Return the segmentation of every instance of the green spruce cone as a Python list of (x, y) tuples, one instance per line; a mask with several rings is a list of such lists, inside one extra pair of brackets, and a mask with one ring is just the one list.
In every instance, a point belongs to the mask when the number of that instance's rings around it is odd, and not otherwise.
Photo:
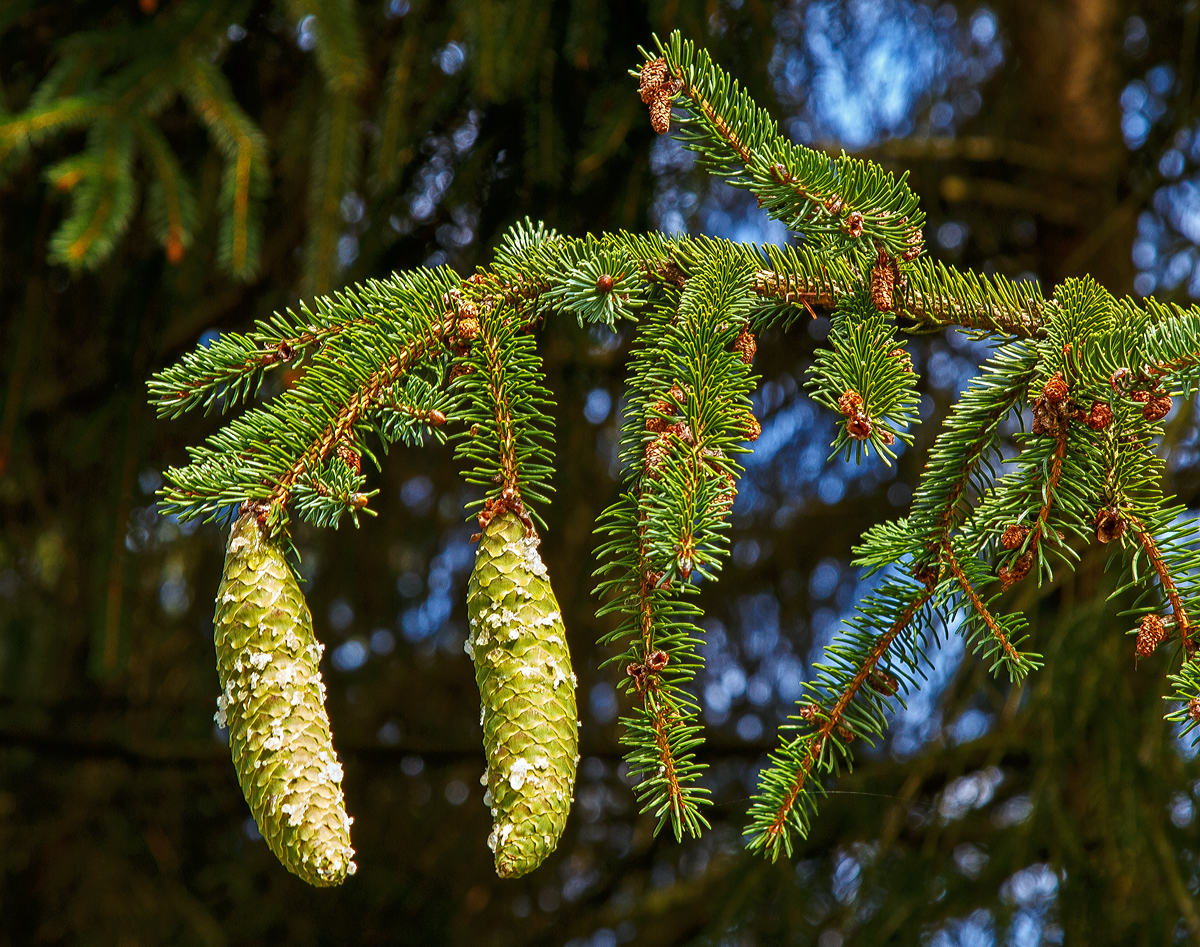
[(356, 870), (341, 786), (343, 772), (333, 748), (319, 667), (323, 647), (314, 638), (311, 615), (281, 548), (267, 538), (254, 513), (243, 514), (234, 524), (227, 548), (223, 578), (216, 601), (215, 642), (222, 691), (215, 720), (228, 727), (233, 761), (250, 810), (268, 846), (288, 870), (314, 886), (337, 885)]
[(572, 671), (562, 618), (538, 551), (538, 541), (512, 513), (496, 516), (482, 534), (468, 588), (469, 631), (465, 649), (474, 660), (482, 707), (481, 718), (488, 767), (482, 780), (494, 822), (488, 844), (495, 854), (496, 873), (503, 878), (518, 877), (536, 868), (557, 845), (569, 813), (578, 758), (578, 718), (575, 695), (576, 679)]

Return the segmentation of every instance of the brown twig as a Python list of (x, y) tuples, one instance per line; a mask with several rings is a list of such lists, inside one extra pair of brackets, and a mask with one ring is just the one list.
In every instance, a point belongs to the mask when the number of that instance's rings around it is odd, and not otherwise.
[(1198, 649), (1190, 633), (1190, 620), (1166, 562), (1153, 536), (1138, 517), (1127, 512), (1123, 514), (1133, 529), (1159, 579), (1162, 588), (1168, 600), (1186, 653), (1190, 660)]
[(972, 605), (1002, 649), (1009, 660), (1015, 663), (1021, 663), (1021, 655), (1012, 645), (1008, 637), (984, 604), (966, 576), (952, 550), (948, 541), (943, 544), (943, 561)]
[(279, 478), (268, 499), (268, 506), (285, 506), (290, 498), (292, 489), (303, 474), (321, 464), (333, 449), (344, 441), (362, 414), (386, 388), (393, 384), (416, 364), (441, 347), (442, 340), (452, 323), (445, 323), (440, 326), (434, 326), (428, 333), (412, 343), (398, 356), (393, 356), (384, 367), (375, 371), (342, 408), (333, 422), (326, 427), (321, 437), (287, 468)]
[(819, 758), (827, 738), (839, 728), (846, 710), (862, 685), (867, 681), (896, 638), (909, 624), (920, 609), (932, 595), (933, 587), (927, 586), (906, 608), (872, 648), (863, 664), (829, 711), (816, 731), (807, 737), (807, 751), (795, 775), (782, 804), (778, 808), (765, 836), (774, 842), (786, 831), (787, 820), (801, 793), (813, 766)]

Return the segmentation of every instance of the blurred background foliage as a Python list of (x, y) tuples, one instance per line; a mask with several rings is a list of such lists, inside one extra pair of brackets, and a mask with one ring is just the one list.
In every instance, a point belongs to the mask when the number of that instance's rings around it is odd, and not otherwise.
[[(145, 404), (145, 378), (198, 342), (346, 283), (425, 263), (472, 269), (512, 221), (528, 214), (566, 232), (656, 228), (753, 240), (787, 239), (744, 195), (702, 177), (674, 141), (653, 136), (627, 71), (652, 33), (679, 27), (739, 78), (796, 139), (908, 169), (928, 215), (927, 246), (946, 260), (1043, 283), (1089, 271), (1113, 291), (1187, 301), (1200, 295), (1200, 150), (1196, 0), (964, 0), (650, 0), (285, 0), (8, 1), (0, 10), (0, 945), (459, 944), (614, 947), (618, 944), (1163, 944), (1200, 939), (1200, 764), (1162, 719), (1168, 653), (1137, 663), (1100, 557), (1088, 552), (1076, 574), (1023, 599), (1047, 666), (1019, 689), (991, 680), (948, 627), (923, 690), (832, 793), (796, 859), (771, 865), (742, 855), (739, 834), (754, 775), (837, 622), (862, 592), (849, 549), (866, 526), (904, 511), (937, 425), (987, 349), (955, 332), (913, 342), (926, 422), (895, 468), (824, 461), (834, 422), (797, 385), (829, 325), (759, 342), (757, 411), (764, 424), (734, 509), (733, 562), (721, 587), (706, 591), (707, 668), (698, 682), (707, 725), (714, 829), (697, 843), (657, 838), (636, 810), (615, 742), (619, 702), (589, 595), (593, 519), (616, 494), (615, 431), (628, 338), (552, 321), (538, 341), (558, 404), (557, 491), (544, 548), (568, 622), (584, 719), (577, 802), (558, 852), (530, 877), (500, 883), (491, 871), (476, 694), (465, 654), (464, 587), (473, 552), (462, 510), (468, 495), (445, 448), (395, 451), (377, 480), (379, 519), (334, 533), (297, 530), (307, 595), (327, 650), (326, 677), (361, 871), (340, 890), (313, 892), (281, 869), (258, 838), (212, 715), (217, 688), (210, 622), (224, 539), (214, 527), (175, 523), (154, 511), (161, 470), (214, 428), (215, 418), (159, 424)], [(1174, 491), (1200, 507), (1200, 445), (1191, 405), (1180, 405), (1162, 446)]]

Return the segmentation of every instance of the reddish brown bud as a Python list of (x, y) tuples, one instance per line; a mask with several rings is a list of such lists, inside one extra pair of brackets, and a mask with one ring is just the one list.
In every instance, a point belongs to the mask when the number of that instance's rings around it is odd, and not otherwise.
[(860, 413), (864, 403), (862, 397), (856, 392), (852, 390), (848, 390), (840, 396), (837, 403), (839, 411), (847, 417), (852, 417), (856, 414)]
[(1095, 536), (1100, 543), (1105, 544), (1121, 537), (1125, 532), (1126, 524), (1115, 508), (1102, 508), (1097, 512), (1095, 524)]
[(876, 263), (872, 270), (870, 291), (872, 304), (883, 313), (892, 311), (894, 303), (894, 288), (895, 274), (889, 262), (881, 257)]
[(862, 235), (864, 227), (864, 219), (862, 214), (857, 211), (851, 211), (847, 216), (845, 220), (845, 228), (848, 235), (852, 238), (857, 238)]
[(1152, 422), (1156, 422), (1165, 418), (1172, 408), (1172, 399), (1167, 395), (1159, 395), (1154, 397), (1147, 403), (1142, 412), (1143, 418)]
[(479, 329), (479, 323), (478, 318), (473, 315), (467, 315), (458, 319), (456, 323), (456, 332), (460, 340), (473, 340), (478, 335)]
[(428, 412), (428, 420), (431, 425), (439, 427), (445, 425), (447, 420), (445, 415), (440, 411), (435, 409)]
[(684, 422), (681, 421), (671, 425), (666, 429), (666, 433), (672, 434), (690, 446), (694, 446), (694, 439), (690, 427)]
[(1151, 613), (1143, 616), (1136, 639), (1135, 650), (1138, 657), (1149, 657), (1166, 637), (1167, 633), (1160, 615)]
[(858, 412), (846, 422), (846, 428), (848, 433), (854, 438), (860, 440), (868, 439), (871, 435), (873, 428), (870, 419), (863, 412)]
[(605, 293), (612, 292), (614, 285), (614, 280), (612, 276), (607, 274), (603, 274), (596, 280), (596, 287), (598, 291)]
[(899, 690), (899, 682), (894, 676), (882, 670), (876, 669), (871, 672), (870, 677), (871, 686), (878, 692), (888, 696), (895, 696)]
[(1192, 698), (1188, 704), (1187, 714), (1190, 719), (1194, 721), (1200, 722), (1200, 698)]
[(744, 416), (743, 429), (747, 441), (756, 441), (761, 433), (761, 424), (751, 412), (747, 411)]
[(669, 454), (669, 444), (661, 437), (653, 441), (648, 442), (645, 448), (644, 463), (646, 471), (650, 473), (658, 468)]
[(1094, 402), (1086, 419), (1087, 426), (1093, 430), (1098, 431), (1106, 429), (1113, 420), (1113, 412), (1108, 404), (1101, 402)]
[(649, 104), (661, 94), (662, 86), (667, 82), (668, 74), (668, 67), (665, 59), (659, 58), (644, 65), (639, 76), (639, 93), (644, 104)]
[(1016, 559), (1010, 567), (1000, 567), (999, 574), (1003, 590), (1007, 590), (1012, 585), (1026, 577), (1032, 568), (1034, 558), (1032, 550), (1028, 550)]
[(1064, 401), (1069, 395), (1069, 386), (1061, 372), (1056, 372), (1046, 383), (1043, 389), (1043, 397), (1052, 405), (1058, 404)]
[(746, 364), (751, 364), (755, 356), (757, 347), (755, 337), (744, 326), (734, 343), (734, 350), (740, 354), (743, 362)]
[(1149, 392), (1142, 390), (1134, 391), (1128, 396), (1135, 402), (1145, 404), (1149, 403), (1151, 399), (1151, 395)]
[(1010, 550), (1019, 548), (1024, 542), (1030, 531), (1029, 528), (1018, 524), (1011, 524), (1005, 530), (1001, 538), (1001, 543), (1004, 548)]
[(651, 671), (656, 673), (662, 671), (667, 665), (669, 661), (669, 655), (664, 651), (660, 650), (656, 650), (647, 657), (646, 662), (646, 667)]
[(649, 103), (649, 113), (652, 127), (655, 132), (662, 134), (669, 132), (671, 116), (671, 100), (666, 94), (660, 94)]
[(819, 709), (817, 705), (811, 703), (803, 705), (798, 708), (798, 715), (801, 719), (811, 723), (817, 721), (819, 714)]
[(348, 445), (344, 443), (339, 443), (335, 449), (335, 453), (356, 475), (361, 473), (361, 455)]
[(903, 370), (907, 372), (912, 372), (912, 359), (908, 352), (903, 347), (896, 347), (889, 351), (888, 355), (893, 358), (899, 361)]

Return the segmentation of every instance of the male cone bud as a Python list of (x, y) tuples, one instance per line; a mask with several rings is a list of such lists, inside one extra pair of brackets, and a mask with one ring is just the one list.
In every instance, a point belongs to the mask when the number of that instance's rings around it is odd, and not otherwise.
[(316, 887), (339, 884), (356, 869), (341, 784), (343, 773), (332, 743), (319, 667), (323, 647), (314, 638), (311, 615), (281, 548), (268, 538), (253, 511), (236, 520), (228, 543), (223, 577), (216, 600), (214, 634), (222, 694), (218, 699), (217, 723), (228, 727), (232, 758), (249, 808), (267, 845), (286, 868)]
[(464, 649), (473, 658), (482, 705), (481, 718), (487, 762), (485, 803), (490, 807), (494, 824), (488, 843), (495, 855), (496, 872), (502, 878), (522, 876), (537, 867), (556, 846), (571, 806), (578, 754), (578, 720), (573, 673), (562, 618), (538, 550), (538, 540), (512, 512), (494, 517), (482, 534), (468, 588), (469, 631)]

